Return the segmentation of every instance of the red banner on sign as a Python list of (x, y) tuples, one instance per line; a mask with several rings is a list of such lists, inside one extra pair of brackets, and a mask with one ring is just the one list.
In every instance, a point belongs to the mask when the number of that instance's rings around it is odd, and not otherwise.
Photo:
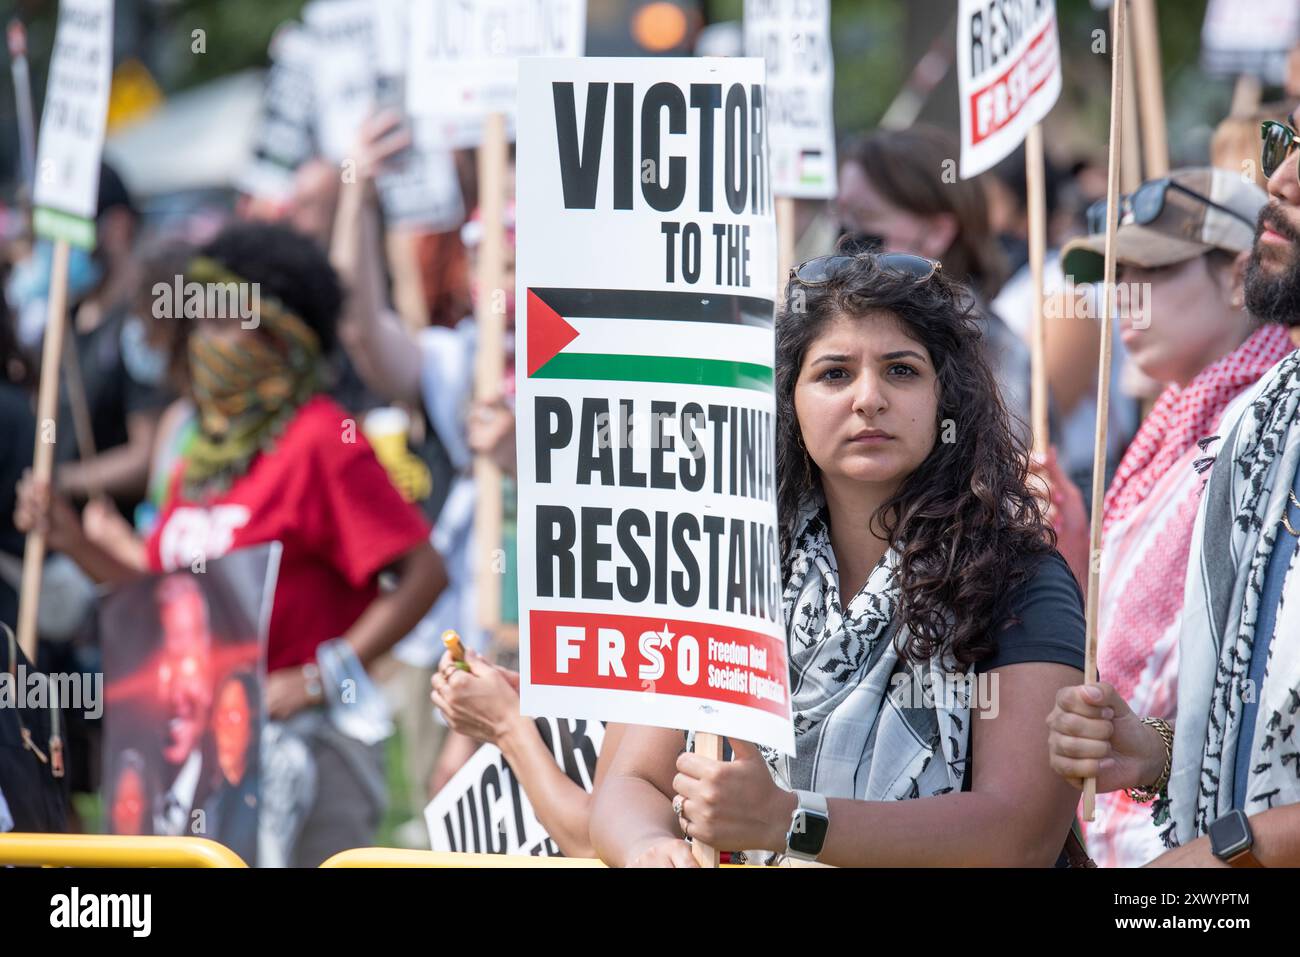
[(788, 682), (781, 639), (757, 632), (706, 623), (672, 619), (555, 611), (530, 612), (530, 673), (533, 684), (688, 696), (759, 708), (782, 717), (787, 716)]
[(1053, 16), (1033, 39), (1023, 55), (1000, 75), (969, 96), (970, 115), (972, 119), (971, 144), (975, 146), (1013, 121), (1025, 105), (1053, 76), (1059, 57), (1059, 49), (1056, 36), (1056, 22)]

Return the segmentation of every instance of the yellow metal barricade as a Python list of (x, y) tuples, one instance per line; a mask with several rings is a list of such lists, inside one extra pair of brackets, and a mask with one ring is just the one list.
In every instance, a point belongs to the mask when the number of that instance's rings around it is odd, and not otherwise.
[(599, 868), (605, 866), (600, 860), (592, 859), (492, 854), (476, 854), (373, 847), (352, 849), (338, 853), (321, 864), (323, 868), (462, 868)]
[(138, 836), (24, 833), (0, 833), (0, 865), (98, 867), (167, 867), (178, 868), (227, 867), (247, 867), (246, 863), (227, 847), (209, 839), (193, 837)]

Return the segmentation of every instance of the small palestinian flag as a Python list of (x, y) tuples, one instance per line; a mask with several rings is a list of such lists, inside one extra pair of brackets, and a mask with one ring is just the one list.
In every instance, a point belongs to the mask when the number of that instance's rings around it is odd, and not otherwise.
[(527, 292), (527, 373), (530, 378), (654, 382), (750, 389), (771, 393), (773, 380), (772, 301), (726, 294), (551, 288), (530, 288)]

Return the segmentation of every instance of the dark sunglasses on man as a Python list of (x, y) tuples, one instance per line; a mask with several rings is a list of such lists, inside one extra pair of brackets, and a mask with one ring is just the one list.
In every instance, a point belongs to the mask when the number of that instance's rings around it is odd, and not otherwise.
[[(1262, 137), (1261, 158), (1261, 166), (1266, 178), (1270, 178), (1287, 160), (1290, 154), (1300, 142), (1300, 137), (1290, 125), (1270, 120), (1262, 123), (1261, 132)], [(1300, 168), (1296, 174), (1300, 179)]]
[[(1154, 222), (1164, 211), (1169, 190), (1178, 191), (1209, 207), (1240, 220), (1253, 228), (1254, 222), (1247, 219), (1241, 213), (1224, 206), (1168, 177), (1145, 182), (1131, 194), (1125, 194), (1120, 197), (1119, 223), (1143, 226)], [(1102, 199), (1091, 204), (1086, 211), (1086, 221), (1089, 234), (1105, 233), (1107, 202)]]
[(808, 286), (822, 285), (832, 281), (847, 267), (861, 261), (873, 261), (878, 269), (896, 274), (901, 278), (909, 278), (918, 283), (927, 281), (942, 269), (940, 262), (916, 255), (904, 253), (878, 253), (867, 252), (854, 255), (833, 255), (818, 257), (807, 261), (792, 269), (789, 278)]

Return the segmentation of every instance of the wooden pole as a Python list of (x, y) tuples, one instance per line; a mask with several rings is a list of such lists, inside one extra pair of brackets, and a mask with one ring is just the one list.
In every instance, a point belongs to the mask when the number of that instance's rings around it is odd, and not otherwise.
[[(85, 470), (87, 499), (91, 500), (103, 498), (103, 491), (96, 474), (96, 466), (92, 464), (97, 455), (92, 422), (78, 355), (75, 350), (75, 329), (72, 347), (62, 349), (62, 365), (73, 422), (79, 457)], [(73, 320), (65, 315), (64, 320), (70, 327)]]
[[(37, 407), (37, 434), (34, 447), (32, 476), (36, 482), (52, 485), (58, 403), (60, 360), (64, 338), (69, 256), (67, 240), (58, 239), (54, 246)], [(46, 543), (45, 532), (38, 527), (28, 533), (25, 544), (18, 616), (17, 641), (28, 659), (36, 663), (37, 617)]]
[[(477, 337), (475, 376), (475, 398), (481, 401), (500, 399), (504, 372), (505, 308), (504, 282), (505, 262), (505, 214), (507, 159), (506, 123), (502, 113), (487, 116), (478, 158), (479, 208), (482, 236), (478, 252), (476, 275), (478, 294), (476, 311)], [(475, 527), (475, 577), (479, 625), (495, 638), (500, 623), (501, 575), (494, 557), (502, 543), (503, 510), (501, 469), (486, 455), (477, 455), (473, 467), (476, 492)]]
[[(1122, 85), (1122, 95), (1124, 99), (1121, 110), (1122, 140), (1120, 179), (1120, 188), (1125, 193), (1133, 193), (1143, 180), (1141, 144), (1136, 92), (1137, 86), (1132, 54), (1133, 50), (1133, 40), (1126, 29), (1124, 37), (1116, 35), (1115, 43), (1124, 45), (1122, 61), (1125, 73)], [(1114, 6), (1124, 5), (1127, 17), (1128, 0), (1114, 0)]]
[(1144, 162), (1144, 177), (1149, 180), (1165, 176), (1169, 171), (1169, 161), (1157, 14), (1153, 0), (1132, 0), (1132, 30), (1142, 136), (1142, 155)]
[[(1115, 263), (1114, 240), (1118, 217), (1120, 147), (1124, 130), (1122, 122), (1125, 63), (1126, 5), (1122, 0), (1113, 6), (1111, 108), (1107, 190), (1107, 207), (1102, 294), (1096, 423), (1093, 465), (1089, 560), (1086, 615), (1085, 683), (1097, 682), (1097, 638), (1102, 519), (1105, 482), (1110, 382)], [(1088, 778), (1083, 792), (1084, 820), (1093, 821), (1095, 814), (1096, 779)]]
[[(723, 760), (723, 741), (721, 736), (708, 733), (697, 733), (694, 740), (695, 744), (695, 753), (704, 757), (717, 761)], [(720, 855), (718, 850), (695, 839), (692, 843), (692, 850), (696, 860), (700, 867), (715, 868), (719, 866), (720, 860)]]
[(794, 198), (781, 196), (775, 198), (775, 211), (777, 230), (778, 252), (778, 308), (783, 297), (789, 271), (795, 265), (796, 229), (796, 216), (797, 204)]
[(1031, 422), (1034, 452), (1045, 455), (1049, 446), (1048, 393), (1046, 372), (1044, 306), (1044, 263), (1046, 251), (1046, 212), (1044, 154), (1041, 124), (1035, 124), (1028, 132), (1025, 143), (1029, 252), (1032, 284), (1031, 289), (1032, 316), (1031, 335)]

